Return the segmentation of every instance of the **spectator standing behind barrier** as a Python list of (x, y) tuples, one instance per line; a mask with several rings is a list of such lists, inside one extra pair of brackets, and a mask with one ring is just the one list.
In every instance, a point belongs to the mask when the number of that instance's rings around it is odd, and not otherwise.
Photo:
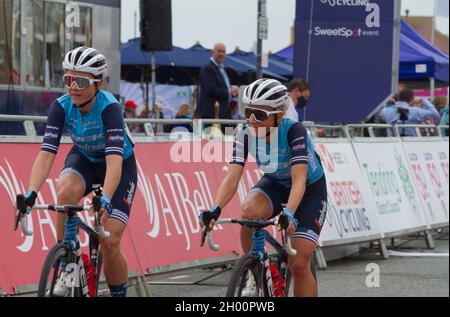
[[(421, 124), (431, 119), (434, 120), (439, 120), (440, 116), (439, 113), (430, 101), (424, 99), (420, 102), (424, 109), (413, 106), (415, 102), (415, 96), (413, 91), (407, 88), (400, 92), (398, 102), (392, 106), (384, 108), (380, 114), (380, 116), (386, 123), (394, 125), (409, 124)], [(401, 136), (416, 136), (415, 129), (413, 128), (400, 128), (400, 132)], [(388, 130), (388, 135), (392, 137), (392, 132)]]
[(293, 79), (288, 85), (288, 94), (290, 98), (288, 100), (289, 105), (284, 118), (288, 118), (296, 122), (298, 122), (301, 114), (300, 113), (303, 108), (305, 108), (310, 97), (311, 93), (311, 88), (308, 82), (302, 79)]
[[(192, 119), (190, 106), (186, 104), (184, 104), (179, 107), (178, 111), (175, 116), (175, 119)], [(192, 133), (193, 129), (192, 124), (175, 124), (173, 125), (172, 126), (172, 131), (180, 129), (183, 129), (188, 131)]]
[(200, 72), (200, 94), (195, 116), (196, 118), (209, 119), (215, 119), (215, 103), (219, 102), (220, 106), (219, 115), (219, 119), (230, 119), (231, 116), (229, 104), (233, 96), (237, 96), (239, 91), (237, 87), (230, 85), (230, 81), (223, 65), (226, 53), (226, 48), (224, 44), (220, 43), (215, 45), (212, 51), (212, 56), (208, 64), (203, 67)]
[(387, 103), (387, 106), (391, 106), (396, 104), (398, 102), (399, 98), (399, 94), (404, 90), (407, 88), (405, 84), (399, 83), (398, 82), (397, 91), (396, 95), (391, 98)]
[(433, 101), (433, 104), (440, 113), (440, 121), (435, 124), (442, 125), (449, 125), (449, 111), (448, 98), (445, 96), (438, 96), (440, 97), (436, 97)]
[[(135, 101), (131, 100), (130, 100), (125, 103), (124, 110), (125, 118), (129, 119), (133, 119), (138, 117), (136, 111), (138, 107), (138, 105)], [(130, 124), (126, 123), (131, 133), (136, 133), (140, 132), (140, 128), (138, 124)]]

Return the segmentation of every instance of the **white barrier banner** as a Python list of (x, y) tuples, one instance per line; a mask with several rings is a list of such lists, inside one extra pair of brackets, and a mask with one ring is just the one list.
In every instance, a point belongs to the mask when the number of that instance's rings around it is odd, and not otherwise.
[(360, 142), (356, 141), (354, 144), (355, 151), (363, 172), (364, 176), (369, 182), (371, 193), (374, 198), (376, 207), (379, 217), (380, 228), (386, 235), (419, 229), (424, 229), (427, 225), (427, 220), (413, 182), (413, 179), (408, 166), (408, 162), (400, 142)]
[(403, 144), (413, 176), (414, 181), (430, 225), (448, 223), (449, 219), (449, 192), (448, 169), (449, 163), (447, 154), (443, 147), (447, 144), (442, 141), (405, 141)]
[(326, 173), (329, 202), (328, 211), (320, 240), (323, 245), (341, 240), (363, 241), (376, 239), (381, 237), (381, 233), (375, 208), (374, 202), (368, 187), (368, 183), (364, 179), (352, 147), (350, 143), (316, 143), (316, 150), (320, 155)]

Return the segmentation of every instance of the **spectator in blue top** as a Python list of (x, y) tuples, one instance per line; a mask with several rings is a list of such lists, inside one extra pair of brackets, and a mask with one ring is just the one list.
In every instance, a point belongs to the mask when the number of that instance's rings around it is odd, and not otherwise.
[[(399, 93), (398, 100), (394, 105), (383, 109), (380, 114), (381, 119), (385, 121), (388, 124), (398, 125), (405, 124), (421, 124), (429, 120), (439, 121), (440, 116), (438, 112), (431, 102), (424, 98), (421, 102), (422, 108), (414, 106), (415, 102), (415, 93), (410, 89), (407, 88)], [(400, 130), (401, 136), (416, 136), (415, 129), (413, 128), (404, 128)], [(389, 136), (392, 136), (392, 132), (388, 131)]]
[(433, 104), (440, 113), (441, 119), (440, 117), (440, 121), (435, 124), (445, 125), (449, 125), (449, 111), (448, 98), (445, 96), (438, 96), (433, 100)]

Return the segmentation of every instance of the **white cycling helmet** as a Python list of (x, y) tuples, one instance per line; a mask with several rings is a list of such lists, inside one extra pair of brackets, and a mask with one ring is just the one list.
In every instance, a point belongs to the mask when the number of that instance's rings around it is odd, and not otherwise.
[(288, 106), (288, 99), (287, 88), (277, 80), (263, 78), (256, 81), (247, 87), (244, 92), (242, 99), (242, 103), (249, 105), (269, 106), (275, 109), (281, 107), (286, 110)]
[(99, 53), (96, 49), (92, 48), (84, 47), (79, 47), (67, 53), (64, 60), (63, 65), (64, 70), (71, 70), (75, 71), (84, 72), (91, 74), (97, 79), (103, 79), (108, 67), (105, 56)]

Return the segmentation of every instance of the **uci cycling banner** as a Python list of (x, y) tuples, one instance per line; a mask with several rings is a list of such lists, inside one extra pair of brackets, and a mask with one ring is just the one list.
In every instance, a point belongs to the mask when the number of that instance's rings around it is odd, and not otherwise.
[(306, 108), (300, 110), (300, 121), (360, 123), (374, 111), (395, 91), (398, 78), (398, 56), (400, 29), (399, 19), (400, 13), (400, 1), (384, 0), (296, 0), (296, 9), (294, 59), (294, 78), (303, 78), (311, 84), (313, 93)]

